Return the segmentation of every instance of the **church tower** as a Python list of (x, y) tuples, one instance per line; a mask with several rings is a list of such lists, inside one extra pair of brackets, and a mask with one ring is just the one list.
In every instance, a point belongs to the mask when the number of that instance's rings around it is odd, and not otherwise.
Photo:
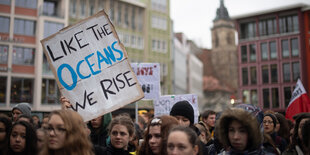
[(236, 32), (233, 21), (230, 18), (227, 9), (224, 5), (223, 0), (220, 0), (220, 6), (217, 10), (215, 19), (213, 21), (213, 28), (211, 29), (212, 35), (212, 52), (211, 57), (212, 63), (216, 76), (219, 81), (221, 85), (227, 88), (234, 94), (237, 92), (238, 86), (238, 70), (237, 66), (238, 62), (237, 55), (237, 46), (235, 40), (235, 34)]

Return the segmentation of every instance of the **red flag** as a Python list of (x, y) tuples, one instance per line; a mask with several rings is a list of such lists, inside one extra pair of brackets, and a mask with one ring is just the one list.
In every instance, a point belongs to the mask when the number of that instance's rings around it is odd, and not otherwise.
[(297, 114), (299, 113), (306, 112), (310, 112), (310, 102), (306, 92), (299, 78), (296, 85), (296, 86), (292, 94), (292, 96), (289, 104), (287, 108), (285, 117), (293, 121), (292, 117)]

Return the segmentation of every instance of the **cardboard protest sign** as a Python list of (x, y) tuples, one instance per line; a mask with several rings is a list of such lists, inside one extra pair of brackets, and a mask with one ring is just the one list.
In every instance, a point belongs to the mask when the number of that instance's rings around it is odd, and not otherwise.
[(136, 77), (129, 64), (126, 51), (122, 43), (121, 44), (113, 25), (104, 10), (95, 15), (63, 29), (57, 33), (41, 41), (44, 51), (53, 72), (56, 77), (57, 83), (63, 96), (69, 99), (72, 106), (71, 108), (81, 114), (85, 121), (87, 121), (141, 99), (144, 95)]
[(184, 94), (182, 95), (165, 95), (160, 97), (159, 100), (155, 101), (154, 106), (154, 113), (155, 117), (158, 116), (165, 115), (169, 115), (172, 107), (173, 107), (173, 105), (179, 101), (187, 100), (192, 106), (194, 110), (194, 114), (195, 120), (194, 118), (195, 123), (198, 123), (199, 110), (198, 107), (198, 99), (197, 95), (193, 94)]
[(156, 100), (159, 98), (160, 94), (160, 64), (158, 63), (131, 63), (131, 66), (136, 75), (137, 78), (141, 86), (145, 96), (144, 97), (143, 99), (152, 99)]

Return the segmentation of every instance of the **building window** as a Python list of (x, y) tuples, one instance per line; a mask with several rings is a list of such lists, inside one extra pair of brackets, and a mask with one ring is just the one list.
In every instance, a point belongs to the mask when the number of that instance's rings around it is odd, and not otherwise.
[(95, 6), (94, 2), (95, 4), (94, 0), (90, 0), (89, 3), (89, 15), (93, 15), (95, 12)]
[(112, 21), (114, 21), (114, 0), (110, 0), (110, 7), (109, 16)]
[(261, 43), (261, 59), (263, 60), (267, 60), (268, 58), (268, 52), (267, 43)]
[(37, 0), (16, 0), (15, 2), (15, 6), (20, 7), (34, 9), (38, 8), (37, 7)]
[(299, 56), (299, 52), (298, 39), (296, 38), (292, 39), (291, 40), (291, 46), (292, 56)]
[(257, 90), (251, 90), (250, 94), (251, 98), (251, 104), (256, 105), (254, 106), (258, 106), (258, 101)]
[(284, 82), (290, 82), (290, 64), (288, 63), (283, 63), (283, 78)]
[(242, 68), (242, 84), (244, 85), (248, 85), (248, 69), (246, 68)]
[(44, 53), (43, 55), (43, 62), (42, 69), (43, 67), (42, 73), (45, 75), (53, 75), (52, 70), (51, 71), (50, 66)]
[(251, 44), (250, 47), (250, 60), (251, 62), (255, 62), (256, 60), (256, 45), (255, 44)]
[(117, 23), (120, 25), (122, 21), (122, 5), (119, 1), (118, 6), (118, 11), (117, 9), (118, 13), (117, 15), (118, 17)]
[(81, 16), (84, 17), (85, 15), (85, 11), (86, 13), (85, 9), (86, 11), (86, 0), (80, 0), (80, 8)]
[(276, 43), (277, 42), (273, 41), (269, 43), (270, 53), (270, 59), (277, 59), (277, 48)]
[(58, 88), (57, 85), (56, 81), (52, 79), (42, 79), (42, 92), (41, 96), (42, 94), (41, 102), (44, 104), (59, 104), (58, 98), (59, 99), (60, 97), (60, 93)]
[(53, 22), (47, 21), (45, 21), (44, 24), (44, 38), (45, 38), (57, 32), (63, 28), (64, 26), (64, 24), (60, 23)]
[(139, 9), (138, 18), (137, 17), (138, 21), (138, 30), (141, 31), (143, 30), (143, 27), (144, 23), (143, 25), (144, 21), (144, 16), (143, 11), (140, 7)]
[(1, 82), (0, 85), (0, 104), (5, 104), (6, 100), (6, 96), (7, 92), (6, 94), (7, 82), (7, 77), (0, 77)]
[(278, 73), (277, 64), (273, 64), (269, 67), (271, 67), (271, 82), (273, 83), (277, 83), (278, 81)]
[(75, 17), (76, 9), (77, 4), (76, 6), (77, 0), (71, 0), (70, 7), (70, 16), (71, 16)]
[(15, 104), (17, 103), (26, 102), (32, 104), (33, 99), (34, 81), (33, 79), (15, 78), (13, 77), (11, 80), (11, 95), (10, 99), (11, 103)]
[(99, 1), (98, 2), (98, 10), (100, 11), (104, 9), (105, 1), (106, 0), (101, 0)]
[(282, 58), (286, 58), (289, 57), (289, 49), (288, 40), (283, 40), (281, 41), (282, 53)]
[(257, 84), (257, 73), (255, 65), (254, 67), (250, 67), (251, 82), (251, 84)]
[(286, 108), (289, 104), (291, 97), (291, 92), (292, 94), (291, 89), (290, 87), (284, 87), (284, 94), (285, 106)]
[(248, 46), (244, 45), (242, 46), (241, 47), (241, 62), (243, 63), (247, 62), (247, 47)]
[(131, 47), (136, 47), (136, 36), (132, 35), (131, 38)]
[(11, 0), (1, 0), (0, 3), (1, 4), (7, 5), (11, 5)]
[(129, 18), (128, 13), (129, 15), (129, 9), (127, 5), (125, 5), (125, 13), (124, 18), (125, 26), (128, 27), (129, 25)]
[(266, 88), (262, 90), (263, 92), (263, 102), (264, 108), (269, 108), (270, 106), (270, 97), (269, 90), (270, 89)]
[(50, 1), (44, 0), (43, 7), (43, 14), (49, 16), (57, 16), (57, 1)]
[(256, 26), (255, 22), (250, 22), (246, 23), (242, 23), (240, 24), (241, 32), (241, 39), (245, 39), (252, 38), (256, 37)]
[(25, 35), (29, 36), (33, 36), (35, 35), (36, 23), (35, 21), (20, 19), (15, 19), (14, 22), (14, 34)]
[(274, 108), (278, 108), (279, 106), (279, 93), (278, 88), (273, 88), (271, 89), (272, 97), (272, 107)]
[(18, 47), (13, 47), (13, 64), (20, 65), (33, 65), (34, 63), (35, 54), (35, 50), (34, 48)]
[(135, 21), (136, 23), (135, 18), (136, 13), (135, 15), (136, 10), (133, 6), (132, 8), (131, 21), (131, 26), (134, 31), (136, 28), (136, 24)]
[(276, 33), (277, 24), (276, 23), (276, 19), (274, 18), (270, 18), (272, 19), (260, 20), (259, 23), (259, 32), (260, 36), (271, 35)]
[(290, 15), (292, 16), (288, 16), (280, 17), (279, 20), (280, 33), (296, 32), (299, 31), (299, 28), (298, 15)]
[(269, 83), (269, 72), (268, 65), (264, 65), (263, 67), (262, 65), (262, 83), (265, 84)]
[(0, 64), (7, 64), (8, 60), (8, 46), (4, 45), (0, 45)]
[(10, 25), (10, 18), (8, 17), (0, 16), (0, 21), (1, 25), (0, 29), (0, 33), (9, 33)]
[(298, 62), (294, 62), (293, 61), (292, 66), (293, 80), (295, 81), (299, 80), (297, 79), (300, 78), (300, 63)]

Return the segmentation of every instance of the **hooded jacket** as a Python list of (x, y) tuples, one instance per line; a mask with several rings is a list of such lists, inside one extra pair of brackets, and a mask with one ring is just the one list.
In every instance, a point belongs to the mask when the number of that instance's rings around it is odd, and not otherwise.
[(108, 132), (108, 126), (112, 119), (112, 114), (110, 113), (108, 113), (103, 116), (101, 126), (99, 129), (100, 130), (96, 132), (96, 129), (95, 129), (91, 126), (91, 122), (88, 123), (88, 126), (91, 131), (90, 137), (91, 139), (92, 144), (94, 145), (105, 146), (103, 147), (107, 146)]
[[(253, 154), (251, 152), (255, 154), (264, 154), (262, 150), (261, 152), (262, 136), (257, 119), (248, 112), (242, 109), (231, 109), (224, 112), (223, 112), (219, 120), (216, 125), (217, 133), (219, 140), (224, 146), (226, 148), (230, 150), (231, 151), (226, 152), (226, 154), (233, 154), (237, 153), (231, 145), (228, 136), (228, 129), (231, 122), (235, 120), (237, 121), (247, 129), (248, 137), (247, 146), (245, 150), (243, 150), (243, 153), (249, 154)], [(240, 153), (239, 151), (238, 154)]]

